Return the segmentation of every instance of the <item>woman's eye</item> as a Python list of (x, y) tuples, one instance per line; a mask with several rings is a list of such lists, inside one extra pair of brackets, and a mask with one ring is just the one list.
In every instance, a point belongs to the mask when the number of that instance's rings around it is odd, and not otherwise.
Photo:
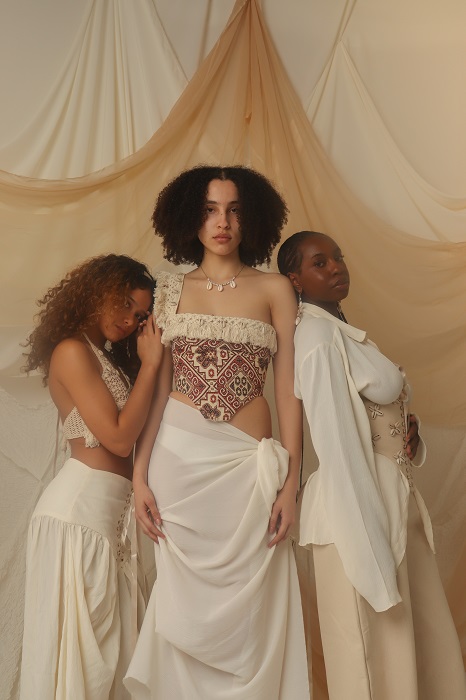
[(239, 210), (239, 208), (238, 207), (234, 207), (230, 209), (230, 213), (234, 214), (238, 214)]
[(315, 264), (315, 266), (320, 268), (324, 266), (326, 264), (322, 261), (316, 261)]

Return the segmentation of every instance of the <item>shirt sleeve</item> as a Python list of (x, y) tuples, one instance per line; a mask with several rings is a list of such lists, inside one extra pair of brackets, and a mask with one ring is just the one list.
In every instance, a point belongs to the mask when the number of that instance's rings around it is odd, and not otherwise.
[(345, 367), (345, 359), (340, 348), (335, 343), (323, 342), (307, 354), (297, 368), (300, 389), (314, 447), (319, 460), (319, 475), (325, 508), (333, 539), (347, 576), (358, 592), (378, 611), (385, 610), (401, 601), (396, 580), (396, 567), (390, 544), (388, 519), (378, 487), (369, 426), (362, 401)]

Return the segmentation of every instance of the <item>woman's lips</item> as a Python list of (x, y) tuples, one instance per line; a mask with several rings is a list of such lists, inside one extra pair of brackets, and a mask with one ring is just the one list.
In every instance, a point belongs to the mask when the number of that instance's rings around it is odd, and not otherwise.
[(341, 279), (343, 280), (338, 280), (333, 286), (333, 288), (338, 288), (338, 289), (342, 288), (346, 288), (349, 287), (349, 279)]

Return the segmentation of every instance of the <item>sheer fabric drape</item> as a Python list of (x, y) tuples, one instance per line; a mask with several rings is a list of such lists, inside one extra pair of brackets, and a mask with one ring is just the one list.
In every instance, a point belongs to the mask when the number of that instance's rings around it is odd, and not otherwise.
[[(1, 464), (4, 477), (0, 582), (2, 673), (8, 699), (17, 693), (26, 528), (37, 497), (63, 460), (60, 444), (55, 458), (56, 414), (37, 377), (21, 377), (21, 342), (31, 327), (35, 300), (66, 270), (82, 259), (104, 251), (127, 252), (155, 267), (163, 265), (160, 246), (151, 231), (150, 216), (156, 194), (172, 175), (199, 162), (247, 163), (268, 175), (283, 192), (291, 212), (285, 235), (307, 227), (327, 232), (342, 244), (352, 275), (352, 294), (344, 309), (354, 325), (366, 328), (386, 354), (406, 367), (414, 388), (414, 407), (423, 419), (430, 457), (416, 480), (432, 513), (442, 576), (460, 633), (465, 636), (466, 618), (461, 592), (464, 588), (464, 508), (466, 445), (466, 414), (464, 368), (466, 288), (465, 183), (464, 173), (466, 97), (458, 88), (465, 55), (466, 10), (458, 0), (443, 4), (395, 1), (388, 17), (384, 1), (290, 2), (246, 0), (200, 3), (197, 15), (181, 0), (91, 1), (66, 13), (62, 4), (51, 0), (39, 11), (32, 0), (9, 4), (10, 22), (1, 22), (2, 58), (9, 52), (11, 71), (3, 78), (5, 127), (0, 145), (0, 220), (3, 254), (0, 258), (0, 408)], [(52, 41), (37, 61), (43, 72), (34, 72), (36, 41), (57, 34), (59, 22), (64, 39)], [(314, 659), (314, 697), (324, 692), (318, 652)], [(6, 30), (12, 21), (25, 29), (16, 44)], [(226, 21), (226, 26), (209, 54), (205, 55)], [(313, 463), (306, 446), (306, 470)], [(13, 99), (21, 108), (14, 118)]]

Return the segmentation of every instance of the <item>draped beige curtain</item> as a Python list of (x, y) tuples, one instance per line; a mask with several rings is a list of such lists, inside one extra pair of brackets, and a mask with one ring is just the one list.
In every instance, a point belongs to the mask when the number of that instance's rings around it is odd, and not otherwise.
[[(305, 23), (293, 17), (298, 37), (318, 32), (319, 21), (325, 29), (319, 69), (312, 67), (314, 82), (297, 94), (275, 46), (284, 58), (292, 36), (290, 14), (275, 2), (242, 0), (230, 4), (231, 15), (216, 44), (191, 77), (163, 20), (169, 5), (145, 0), (138, 3), (105, 0), (85, 4), (67, 63), (57, 70), (39, 114), (0, 150), (0, 226), (3, 254), (0, 259), (0, 427), (3, 492), (0, 585), (2, 666), (9, 698), (17, 697), (25, 533), (29, 517), (39, 494), (64, 457), (55, 444), (56, 413), (36, 377), (22, 378), (20, 343), (31, 326), (37, 298), (67, 270), (82, 259), (101, 252), (127, 252), (156, 267), (162, 264), (161, 249), (150, 228), (150, 215), (157, 192), (179, 171), (198, 163), (246, 163), (268, 175), (285, 196), (291, 212), (285, 235), (307, 227), (327, 232), (340, 242), (352, 274), (352, 293), (344, 309), (353, 324), (365, 328), (385, 353), (405, 367), (414, 389), (414, 407), (425, 423), (430, 457), (417, 478), (433, 516), (441, 572), (459, 632), (466, 638), (464, 521), (466, 404), (464, 371), (466, 290), (463, 198), (443, 194), (416, 171), (395, 142), (395, 121), (376, 109), (379, 86), (370, 93), (362, 77), (366, 66), (360, 31), (374, 19), (366, 2), (339, 2), (330, 10), (322, 0), (313, 2)], [(325, 698), (325, 683), (312, 599), (312, 567), (304, 552), (298, 556), (306, 587), (306, 624), (314, 627), (314, 698)], [(154, 75), (169, 77), (172, 93), (150, 86), (149, 67), (154, 59), (161, 65)], [(99, 130), (78, 144), (84, 117), (89, 125), (99, 122)], [(202, 20), (219, 22), (221, 14), (206, 1)], [(390, 175), (378, 177), (375, 149), (382, 163), (391, 162)], [(360, 126), (344, 141), (345, 120)], [(95, 97), (107, 90), (103, 114)], [(345, 144), (346, 159), (335, 151), (335, 144)], [(208, 45), (204, 29), (196, 47)], [(372, 33), (383, 35), (383, 29), (375, 22)], [(312, 458), (306, 453), (306, 470), (311, 470)], [(379, 206), (387, 187), (392, 195)], [(384, 21), (383, 3), (375, 3)], [(112, 163), (93, 173), (96, 164)], [(155, 132), (146, 143), (142, 134)], [(460, 193), (460, 173), (454, 184)], [(282, 22), (285, 39), (277, 30)], [(187, 37), (191, 28), (181, 25)]]

